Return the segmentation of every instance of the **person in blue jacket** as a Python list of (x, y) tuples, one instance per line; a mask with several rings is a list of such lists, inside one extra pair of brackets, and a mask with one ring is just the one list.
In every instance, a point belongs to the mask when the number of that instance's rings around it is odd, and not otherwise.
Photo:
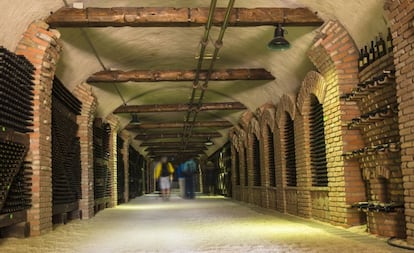
[(185, 187), (186, 195), (185, 197), (189, 199), (194, 199), (195, 197), (195, 192), (194, 185), (195, 175), (197, 172), (197, 165), (193, 158), (184, 163), (183, 173), (185, 177)]

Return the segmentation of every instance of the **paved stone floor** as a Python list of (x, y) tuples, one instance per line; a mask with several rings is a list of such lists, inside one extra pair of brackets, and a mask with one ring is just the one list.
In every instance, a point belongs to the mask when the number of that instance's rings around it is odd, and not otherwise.
[(345, 229), (249, 206), (220, 197), (200, 197), (194, 200), (184, 200), (174, 196), (168, 201), (162, 201), (157, 195), (148, 195), (133, 200), (116, 208), (103, 210), (90, 220), (77, 220), (64, 225), (57, 226), (54, 231), (42, 236), (23, 239), (16, 239), (12, 238), (0, 240), (0, 252), (12, 253), (17, 252), (42, 253), (55, 252), (59, 253), (74, 252), (123, 252), (127, 253), (138, 252), (312, 252), (318, 253), (323, 252), (335, 253), (344, 252), (411, 252), (386, 245), (385, 239), (380, 239), (364, 233), (359, 229)]

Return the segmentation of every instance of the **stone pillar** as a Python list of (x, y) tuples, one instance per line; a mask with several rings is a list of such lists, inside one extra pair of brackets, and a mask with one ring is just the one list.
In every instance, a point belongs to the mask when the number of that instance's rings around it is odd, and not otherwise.
[(113, 207), (117, 206), (118, 195), (117, 188), (117, 134), (119, 126), (119, 122), (117, 118), (112, 114), (106, 118), (106, 122), (110, 125), (111, 129), (111, 132), (109, 138), (109, 151), (110, 155), (109, 156), (108, 167), (110, 171), (111, 179), (110, 178), (111, 190), (111, 195), (109, 207)]
[(94, 217), (94, 180), (93, 163), (94, 165), (93, 156), (93, 124), (95, 116), (94, 117), (97, 105), (97, 101), (92, 92), (91, 86), (85, 83), (76, 87), (73, 93), (82, 103), (82, 107), (81, 114), (77, 118), (77, 122), (79, 127), (78, 132), (78, 136), (80, 139), (81, 172), (81, 184), (82, 196), (80, 200), (80, 209), (82, 213), (82, 219), (88, 219)]
[(124, 196), (125, 202), (129, 202), (129, 147), (131, 143), (132, 139), (132, 137), (127, 131), (123, 130), (120, 134), (121, 138), (124, 140), (124, 144), (122, 148), (122, 152), (124, 163), (124, 183), (125, 181)]
[(31, 24), (24, 34), (16, 49), (16, 54), (23, 55), (35, 66), (34, 83), (34, 104), (33, 131), (30, 135), (30, 149), (28, 154), (28, 158), (32, 163), (33, 174), (32, 177), (32, 207), (28, 212), (28, 220), (30, 223), (30, 234), (33, 236), (40, 235), (52, 230), (52, 168), (51, 155), (52, 151), (51, 136), (51, 99), (53, 80), (59, 55), (62, 47), (58, 40), (60, 36), (58, 30), (49, 29), (48, 25), (42, 21), (36, 21)]

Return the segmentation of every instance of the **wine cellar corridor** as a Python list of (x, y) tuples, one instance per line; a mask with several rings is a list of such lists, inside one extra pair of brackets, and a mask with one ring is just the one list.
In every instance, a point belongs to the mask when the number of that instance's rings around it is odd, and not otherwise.
[(224, 0), (196, 1), (68, 0), (17, 1), (5, 0), (0, 3), (3, 14), (0, 21), (0, 252), (199, 252), (408, 252), (414, 248), (414, 3), (410, 0), (339, 0), (331, 2), (312, 0)]

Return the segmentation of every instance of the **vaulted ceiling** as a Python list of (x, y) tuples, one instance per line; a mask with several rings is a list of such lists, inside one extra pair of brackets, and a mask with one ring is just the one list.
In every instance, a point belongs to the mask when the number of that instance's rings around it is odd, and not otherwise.
[[(196, 27), (133, 27), (67, 28), (59, 27), (64, 48), (58, 66), (56, 74), (70, 90), (86, 80), (95, 73), (106, 69), (126, 71), (133, 70), (191, 70), (196, 68), (204, 26)], [(306, 53), (318, 31), (318, 26), (290, 26), (286, 28), (287, 32), (286, 37), (291, 43), (291, 49), (284, 51), (271, 51), (265, 46), (273, 36), (274, 26), (229, 27), (225, 33), (223, 46), (220, 50), (219, 57), (215, 65), (214, 69), (263, 68), (274, 76), (275, 80), (246, 80), (210, 81), (203, 103), (239, 102), (245, 106), (247, 110), (255, 111), (258, 107), (266, 103), (277, 104), (283, 93), (295, 94), (299, 88), (302, 80), (306, 73), (314, 68), (307, 58)], [(386, 21), (383, 14), (383, 0), (339, 0), (331, 1), (309, 0), (235, 0), (235, 7), (255, 8), (260, 7), (308, 8), (323, 20), (338, 19), (350, 33), (359, 47), (368, 42), (379, 32), (386, 32)], [(94, 93), (98, 99), (97, 116), (104, 118), (123, 105), (182, 104), (188, 103), (192, 89), (192, 81), (177, 81), (143, 82), (129, 81), (120, 83), (110, 82), (99, 82), (91, 83)], [(3, 11), (0, 17), (0, 44), (13, 50), (25, 29), (34, 20), (45, 18), (66, 4), (63, 0), (44, 0), (40, 1), (26, 0), (1, 0), (0, 7)], [(209, 7), (210, 1), (202, 0), (176, 0), (172, 1), (158, 0), (135, 1), (129, 0), (77, 0), (87, 7), (200, 7)], [(171, 134), (176, 134), (183, 130), (181, 126), (162, 128), (160, 123), (183, 123), (187, 111), (176, 112), (142, 112), (137, 114), (141, 121), (151, 127), (140, 130), (131, 130), (132, 134)], [(243, 110), (208, 110), (199, 112), (197, 121), (227, 121), (236, 126)], [(195, 127), (194, 132), (219, 132), (223, 137), (214, 139), (215, 145), (203, 151), (209, 155), (227, 141), (228, 126), (208, 126)], [(131, 118), (130, 113), (117, 114), (123, 128), (127, 126)], [(213, 27), (210, 36), (213, 43), (217, 38), (220, 27)], [(152, 141), (163, 142), (175, 142), (181, 139), (160, 137)], [(148, 146), (139, 146), (141, 142), (152, 142), (141, 138), (134, 143), (145, 153)], [(207, 45), (206, 54), (211, 54), (215, 48), (211, 42)], [(217, 6), (226, 7), (228, 0), (219, 0)], [(207, 68), (210, 60), (206, 59), (202, 68)], [(70, 6), (74, 1), (69, 0), (65, 2)]]

